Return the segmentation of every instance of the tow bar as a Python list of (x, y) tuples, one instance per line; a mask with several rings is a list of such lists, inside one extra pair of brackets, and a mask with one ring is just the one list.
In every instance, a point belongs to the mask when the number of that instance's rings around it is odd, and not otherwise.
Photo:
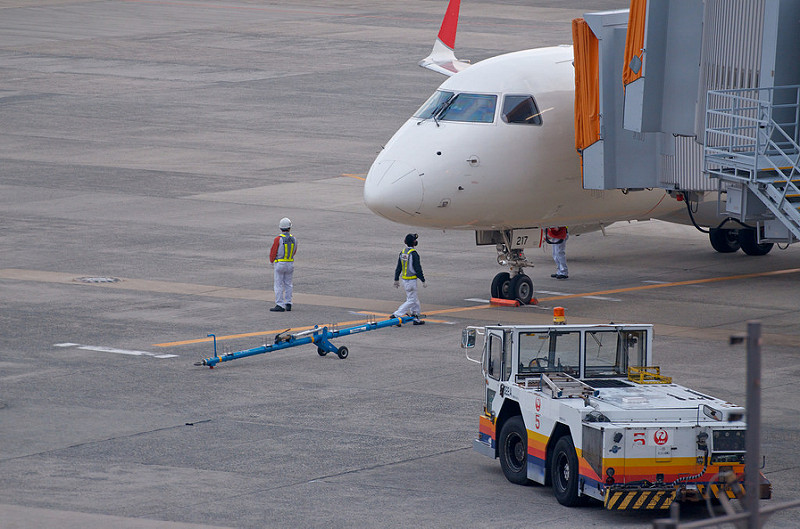
[(219, 363), (293, 347), (306, 344), (317, 344), (317, 351), (320, 356), (324, 356), (330, 353), (336, 353), (341, 360), (347, 358), (349, 351), (346, 346), (337, 347), (330, 342), (331, 339), (358, 333), (394, 326), (400, 326), (415, 319), (411, 316), (402, 316), (380, 321), (371, 321), (351, 327), (340, 329), (316, 326), (312, 329), (296, 333), (290, 333), (288, 329), (276, 335), (273, 344), (221, 355), (217, 354), (216, 336), (212, 334), (207, 335), (214, 338), (214, 356), (195, 363), (196, 366), (207, 366), (212, 369)]

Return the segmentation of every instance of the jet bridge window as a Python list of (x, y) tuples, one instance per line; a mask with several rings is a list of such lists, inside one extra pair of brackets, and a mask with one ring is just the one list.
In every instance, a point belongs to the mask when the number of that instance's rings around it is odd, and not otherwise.
[(645, 330), (625, 331), (613, 330), (591, 331), (586, 332), (586, 346), (585, 377), (612, 376), (627, 376), (627, 369), (631, 366), (643, 366), (645, 359), (645, 347), (647, 336)]
[(518, 373), (522, 374), (526, 373), (559, 372), (564, 372), (574, 376), (579, 376), (580, 338), (580, 332), (547, 331), (547, 332), (520, 333), (519, 342), (519, 360)]
[(504, 122), (515, 124), (542, 125), (542, 117), (537, 105), (533, 97), (529, 95), (508, 95), (504, 99), (502, 117)]

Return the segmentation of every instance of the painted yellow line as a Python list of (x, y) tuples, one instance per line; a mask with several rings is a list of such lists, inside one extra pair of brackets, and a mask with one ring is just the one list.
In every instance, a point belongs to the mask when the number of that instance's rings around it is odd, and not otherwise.
[[(228, 299), (263, 301), (271, 301), (273, 294), (269, 291), (172, 282), (121, 278), (119, 282), (109, 283), (81, 283), (76, 278), (92, 275), (20, 269), (0, 269), (0, 280), (28, 281), (77, 285), (93, 288), (199, 296)], [(540, 298), (539, 301), (553, 301), (584, 297), (726, 281), (792, 274), (800, 272), (800, 268), (787, 269), (729, 276), (639, 286)], [(396, 306), (391, 301), (362, 298), (351, 298), (297, 293), (298, 303), (320, 306), (346, 308), (371, 312), (377, 316), (384, 315), (388, 316), (387, 307)], [(445, 314), (454, 314), (482, 309), (490, 309), (491, 305), (487, 303), (468, 307), (448, 307), (425, 311), (427, 316)], [(286, 329), (248, 333), (217, 337), (219, 340), (278, 334)], [(158, 344), (153, 346), (163, 347), (209, 342), (211, 337)], [(367, 320), (357, 320), (350, 322), (342, 322), (337, 325), (356, 325)], [(312, 329), (313, 326), (291, 329), (296, 332)], [(448, 323), (442, 320), (426, 319), (432, 323)], [(788, 339), (791, 344), (795, 343), (792, 339)]]
[[(800, 268), (780, 270), (711, 278), (645, 285), (600, 291), (539, 298), (538, 301), (554, 301), (558, 300), (619, 293), (671, 287), (691, 285), (752, 278), (759, 277), (782, 275), (796, 273), (800, 272)], [(489, 303), (475, 306), (443, 309), (432, 311), (426, 311), (426, 314), (447, 314), (482, 309), (490, 307)]]
[(745, 279), (760, 277), (782, 275), (800, 272), (800, 268), (788, 269), (773, 271), (744, 274), (729, 276), (665, 283), (606, 290), (587, 293), (539, 298), (539, 301), (549, 301), (565, 299), (588, 296), (593, 296), (654, 289), (670, 287), (691, 285)]
[(343, 176), (350, 177), (358, 179), (364, 181), (366, 180), (365, 175), (364, 173), (356, 174), (345, 174), (347, 173), (340, 175)]

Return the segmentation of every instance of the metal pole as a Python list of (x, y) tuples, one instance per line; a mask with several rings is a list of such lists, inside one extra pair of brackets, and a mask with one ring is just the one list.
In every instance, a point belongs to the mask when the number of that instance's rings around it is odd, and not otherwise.
[(760, 356), (761, 323), (757, 321), (750, 321), (747, 325), (748, 332), (747, 339), (747, 390), (746, 405), (747, 415), (745, 480), (745, 507), (749, 514), (747, 525), (748, 529), (760, 529), (759, 503), (760, 497), (760, 477), (759, 473), (760, 459), (761, 399), (761, 360)]

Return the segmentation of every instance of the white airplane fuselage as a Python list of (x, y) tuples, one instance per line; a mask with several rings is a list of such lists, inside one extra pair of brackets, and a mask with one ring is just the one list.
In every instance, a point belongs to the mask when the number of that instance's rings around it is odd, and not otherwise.
[[(370, 168), (364, 187), (365, 204), (374, 212), (400, 224), (450, 229), (495, 230), (569, 225), (573, 232), (588, 231), (616, 221), (656, 218), (686, 207), (660, 190), (637, 191), (624, 194), (618, 190), (592, 191), (583, 189), (579, 156), (575, 148), (574, 125), (574, 72), (572, 46), (557, 46), (509, 53), (481, 61), (449, 77), (438, 90), (458, 94), (494, 95), (498, 99), (492, 122), (468, 122), (412, 117), (391, 138)], [(503, 102), (506, 95), (533, 97), (541, 115), (541, 125), (509, 123), (503, 119)]]

